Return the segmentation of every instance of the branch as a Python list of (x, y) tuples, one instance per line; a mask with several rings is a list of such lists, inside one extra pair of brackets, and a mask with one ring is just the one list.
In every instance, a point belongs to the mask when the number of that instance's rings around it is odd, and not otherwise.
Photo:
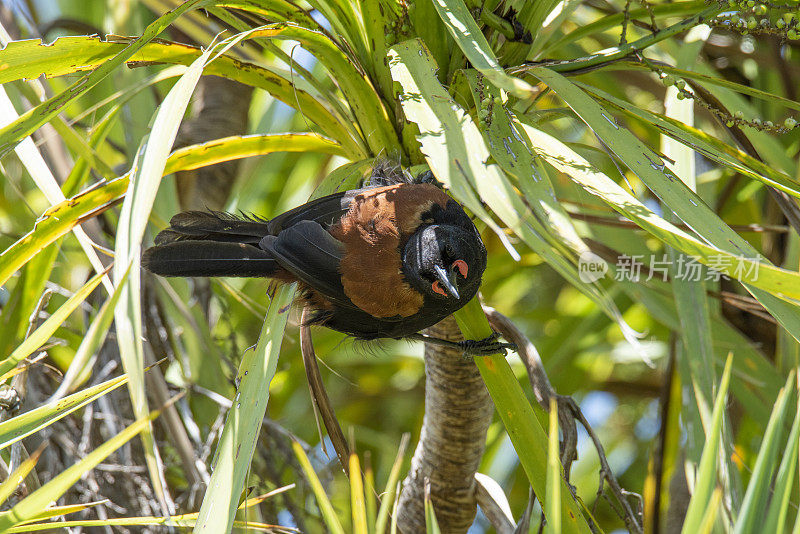
[[(398, 502), (397, 523), (403, 533), (425, 532), (424, 495), (425, 480), (429, 481), (431, 498), (441, 530), (447, 534), (465, 533), (474, 521), (477, 507), (475, 474), (480, 464), (486, 442), (486, 433), (493, 417), (494, 407), (476, 365), (472, 359), (464, 357), (460, 350), (426, 343), (425, 350), (426, 383), (425, 390), (425, 414), (418, 444)], [(426, 331), (433, 336), (454, 341), (462, 340), (461, 333), (453, 318), (449, 317)]]

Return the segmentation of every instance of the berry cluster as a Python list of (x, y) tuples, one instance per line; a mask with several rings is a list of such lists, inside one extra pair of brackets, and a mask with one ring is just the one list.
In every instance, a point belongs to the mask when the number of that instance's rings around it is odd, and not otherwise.
[(783, 5), (766, 2), (758, 2), (754, 0), (727, 0), (727, 6), (734, 10), (722, 14), (710, 21), (710, 25), (735, 31), (743, 35), (751, 34), (758, 35), (768, 34), (778, 36), (787, 40), (795, 40), (800, 39), (800, 13), (796, 2), (791, 5)]

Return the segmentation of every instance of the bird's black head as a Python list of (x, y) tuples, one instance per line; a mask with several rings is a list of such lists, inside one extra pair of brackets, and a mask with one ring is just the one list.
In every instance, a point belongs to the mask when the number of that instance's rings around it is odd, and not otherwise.
[(427, 297), (444, 303), (448, 301), (460, 304), (455, 309), (467, 303), (477, 293), (487, 261), (486, 250), (476, 229), (449, 224), (431, 224), (419, 228), (407, 241), (403, 253), (403, 270), (406, 278), (412, 287)]

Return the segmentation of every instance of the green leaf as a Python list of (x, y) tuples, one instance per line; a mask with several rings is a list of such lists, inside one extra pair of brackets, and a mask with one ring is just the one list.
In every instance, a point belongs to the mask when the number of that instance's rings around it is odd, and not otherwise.
[(732, 357), (729, 356), (724, 369), (720, 385), (718, 389), (707, 436), (707, 441), (703, 451), (696, 478), (695, 490), (688, 507), (681, 532), (685, 534), (692, 534), (699, 532), (700, 526), (703, 522), (705, 511), (710, 507), (713, 491), (717, 483), (717, 463), (719, 456), (719, 448), (722, 436), (722, 425), (732, 365)]
[(114, 310), (127, 280), (131, 268), (118, 283), (111, 297), (105, 301), (87, 330), (57, 390), (52, 395), (51, 400), (58, 400), (71, 390), (77, 380), (83, 373), (89, 361), (99, 350), (109, 332), (109, 328), (114, 317)]
[[(119, 285), (126, 275), (129, 281), (124, 285), (114, 312), (117, 340), (123, 367), (130, 378), (129, 391), (135, 417), (142, 418), (148, 411), (143, 372), (144, 358), (141, 300), (141, 278), (139, 266), (141, 242), (168, 157), (190, 99), (206, 64), (244, 38), (246, 34), (239, 34), (208, 50), (196, 59), (171, 89), (155, 114), (149, 136), (143, 140), (132, 169), (130, 183), (123, 202), (116, 233), (114, 277)], [(154, 491), (160, 502), (165, 502), (164, 493), (153, 437), (149, 427), (142, 434), (145, 457)]]
[(558, 406), (555, 398), (551, 397), (550, 401), (547, 458), (547, 508), (545, 512), (546, 521), (545, 534), (561, 534), (561, 512), (559, 504), (561, 500), (561, 465), (559, 457), (559, 439)]
[(364, 487), (364, 483), (362, 477), (361, 466), (358, 457), (355, 453), (351, 453), (349, 459), (350, 502), (351, 504), (352, 526), (352, 532), (355, 534), (368, 534), (367, 520)]
[(261, 134), (242, 136), (235, 136), (217, 139), (194, 145), (187, 146), (176, 149), (169, 157), (163, 173), (165, 175), (182, 170), (190, 170), (232, 160), (283, 151), (300, 152), (318, 152), (342, 156), (346, 155), (339, 143), (314, 133), (287, 133), (285, 134)]
[[(77, 224), (103, 210), (123, 195), (129, 186), (129, 174), (104, 183), (100, 183), (50, 208), (38, 220), (32, 231), (21, 238), (0, 255), (0, 284), (2, 284), (40, 250), (66, 233)], [(167, 174), (254, 155), (261, 155), (278, 151), (315, 151), (336, 153), (339, 149), (333, 142), (316, 134), (288, 133), (228, 138), (223, 140), (213, 140), (175, 150), (168, 159), (163, 173)]]
[[(775, 406), (769, 419), (744, 498), (738, 512), (734, 533), (740, 534), (758, 531), (763, 524), (767, 501), (772, 491), (772, 475), (778, 464), (778, 448), (781, 434), (786, 425), (789, 396), (793, 390), (793, 383), (795, 379), (795, 372), (791, 371), (785, 385), (781, 390), (775, 402)], [(779, 528), (776, 532), (783, 529)]]
[(763, 525), (764, 532), (779, 532), (784, 528), (794, 485), (794, 480), (798, 462), (798, 450), (800, 446), (800, 404), (798, 402), (793, 424), (786, 445), (782, 453), (782, 458), (772, 490), (773, 495), (770, 501), (767, 518)]
[[(716, 4), (704, 9), (688, 19), (684, 19), (672, 25), (649, 34), (635, 41), (603, 50), (599, 52), (572, 60), (557, 62), (549, 67), (552, 71), (563, 72), (572, 72), (608, 63), (625, 58), (632, 54), (639, 53), (647, 48), (681, 33), (685, 32), (712, 18), (727, 8), (720, 4)], [(529, 70), (527, 66), (522, 66), (511, 71), (525, 71)], [(534, 71), (540, 67), (534, 67)]]
[[(59, 76), (85, 70), (100, 69), (114, 61), (134, 44), (123, 38), (117, 41), (102, 41), (98, 38), (89, 36), (63, 37), (44, 47), (40, 40), (15, 41), (0, 52), (0, 83), (23, 78), (34, 78), (41, 75)], [(350, 157), (361, 157), (365, 155), (347, 119), (335, 113), (325, 101), (325, 96), (319, 94), (317, 99), (306, 91), (301, 80), (293, 79), (292, 74), (276, 68), (244, 62), (233, 57), (222, 56), (205, 68), (205, 74), (220, 76), (266, 90), (275, 97), (288, 105), (296, 108), (317, 125), (329, 136), (341, 142)], [(170, 63), (188, 66), (203, 54), (202, 49), (184, 44), (161, 41), (143, 45), (125, 60), (138, 65), (145, 63)], [(281, 36), (278, 25), (275, 29), (249, 33), (248, 39)], [(158, 77), (147, 81), (145, 86), (163, 78)]]
[(375, 525), (375, 533), (385, 533), (388, 521), (390, 509), (396, 504), (399, 479), (404, 457), (408, 442), (408, 436), (406, 433), (402, 439), (395, 459), (390, 472), (382, 497)]
[(328, 529), (334, 534), (344, 534), (345, 532), (338, 519), (335, 510), (324, 489), (301, 445), (297, 441), (292, 441), (292, 448), (303, 472), (314, 494), (323, 519)]
[[(708, 75), (689, 70), (677, 68), (672, 66), (659, 64), (658, 69), (666, 74), (671, 74), (681, 78), (694, 80), (708, 84), (726, 88), (739, 93), (755, 97), (783, 107), (796, 110), (800, 110), (800, 102), (782, 97), (774, 92), (769, 92), (753, 87), (730, 81), (720, 76), (716, 76)], [(651, 67), (643, 63), (639, 63), (630, 61), (624, 61), (610, 64), (603, 69), (608, 71), (617, 70), (644, 70), (648, 72), (652, 72)]]
[(479, 132), (474, 127), (469, 129), (470, 119), (460, 108), (448, 111), (451, 99), (431, 71), (433, 62), (423, 43), (418, 40), (410, 40), (394, 46), (389, 52), (389, 64), (393, 79), (401, 83), (403, 92), (398, 95), (406, 115), (419, 127), (420, 133), (417, 138), (422, 146), (421, 151), (426, 157), (437, 178), (447, 186), (456, 199), (476, 215), (494, 231), (515, 259), (520, 259), (502, 230), (482, 206), (469, 181), (470, 176), (484, 171), (497, 173), (496, 167), (480, 164), (480, 168), (466, 171), (465, 166), (474, 165), (477, 159), (470, 156), (474, 142), (482, 143)]
[(7, 357), (0, 362), (0, 378), (15, 367), (18, 363), (29, 356), (37, 349), (47, 342), (53, 334), (62, 324), (69, 315), (82, 303), (100, 283), (108, 271), (108, 269), (92, 278), (63, 304)]
[[(609, 178), (595, 169), (590, 163), (553, 137), (525, 124), (524, 129), (530, 140), (535, 151), (555, 168), (568, 175), (590, 193), (602, 199), (614, 209), (670, 246), (685, 253), (735, 279), (740, 279), (758, 299), (784, 323), (793, 335), (800, 337), (800, 316), (796, 317), (796, 305), (784, 299), (795, 299), (800, 297), (800, 292), (794, 291), (795, 287), (800, 289), (800, 277), (798, 273), (777, 268), (765, 261), (756, 261), (761, 256), (735, 233), (735, 253), (725, 250), (731, 246), (729, 242), (721, 243), (719, 248), (710, 246), (657, 216), (647, 207)], [(687, 196), (692, 196), (687, 205), (705, 206), (693, 192), (688, 191)], [(705, 234), (713, 224), (709, 224), (709, 219), (699, 227), (697, 220), (690, 223), (693, 228), (701, 228)], [(720, 220), (717, 226), (730, 229)]]
[(35, 518), (52, 502), (58, 499), (87, 472), (95, 467), (109, 455), (139, 433), (149, 427), (150, 422), (159, 415), (160, 411), (153, 411), (144, 418), (138, 420), (104, 443), (89, 453), (80, 461), (58, 474), (47, 483), (16, 504), (6, 513), (0, 516), (0, 532), (6, 532), (9, 528)]
[[(563, 76), (551, 70), (537, 67), (530, 71), (557, 93), (610, 149), (682, 220), (711, 245), (705, 254), (695, 254), (686, 249), (666, 241), (670, 245), (691, 255), (695, 255), (705, 263), (709, 261), (709, 254), (725, 254), (737, 258), (758, 258), (759, 254), (752, 246), (729, 227), (693, 192), (670, 171), (660, 157), (625, 128), (621, 128), (613, 117), (593, 99)], [(790, 287), (798, 287), (797, 282), (788, 281), (798, 273), (778, 269), (765, 261), (758, 266), (759, 273), (755, 277), (734, 275), (796, 339), (800, 340), (800, 315), (794, 302), (786, 301), (799, 298), (789, 293)], [(640, 210), (631, 206), (628, 212)], [(642, 221), (642, 217), (637, 217), (637, 224)], [(750, 261), (744, 260), (751, 266), (755, 267)]]
[[(189, 0), (173, 10), (166, 13), (147, 26), (141, 36), (125, 47), (110, 59), (105, 61), (85, 76), (63, 91), (25, 113), (16, 120), (0, 129), (0, 159), (16, 146), (16, 144), (55, 116), (68, 104), (87, 92), (119, 66), (130, 58), (171, 24), (173, 20), (185, 12), (209, 4), (210, 0)], [(7, 60), (0, 56), (0, 72), (14, 70)], [(18, 57), (26, 58), (24, 53), (20, 53)]]
[(4, 304), (0, 313), (0, 355), (9, 354), (18, 343), (23, 339), (27, 332), (30, 317), (38, 305), (39, 301), (45, 290), (48, 280), (52, 273), (55, 262), (61, 247), (61, 243), (57, 243), (40, 250), (24, 268), (12, 290), (8, 301)]
[(4, 284), (21, 267), (43, 249), (71, 230), (77, 224), (110, 206), (125, 190), (128, 184), (128, 178), (124, 177), (98, 185), (53, 206), (43, 213), (36, 222), (32, 231), (21, 238), (0, 254), (0, 285)]
[(129, 376), (123, 375), (85, 389), (68, 396), (63, 399), (47, 403), (0, 423), (0, 449), (5, 448), (59, 420), (127, 382)]
[[(548, 437), (534, 412), (539, 412), (545, 418), (542, 408), (528, 402), (510, 366), (503, 355), (474, 358), (500, 417), (513, 444), (523, 468), (533, 489), (544, 509), (548, 509), (550, 495), (546, 492), (547, 476), (547, 449)], [(478, 299), (474, 298), (463, 308), (453, 315), (466, 339), (483, 339), (492, 333)], [(560, 476), (560, 509), (562, 533), (581, 533), (588, 534), (591, 530), (564, 480)]]
[[(50, 204), (55, 204), (64, 200), (64, 196), (55, 177), (33, 141), (31, 137), (23, 137), (12, 147), (33, 180)], [(104, 272), (104, 267), (98, 256), (93, 242), (86, 234), (83, 229), (78, 227), (72, 229), (80, 245), (95, 271), (99, 273)], [(4, 124), (18, 116), (3, 87), (0, 85), (0, 124)], [(101, 279), (109, 294), (113, 289), (110, 280), (106, 275)]]
[[(146, 516), (132, 517), (112, 518), (97, 520), (85, 520), (61, 521), (42, 523), (27, 523), (19, 527), (14, 527), (7, 530), (7, 534), (41, 531), (50, 531), (58, 529), (77, 527), (84, 527), (89, 529), (93, 527), (104, 528), (118, 526), (122, 527), (131, 526), (155, 526), (189, 528), (196, 526), (197, 513), (165, 517)], [(233, 522), (234, 527), (243, 531), (257, 531), (270, 533), (281, 532), (297, 532), (277, 525), (263, 523), (250, 520), (238, 521)]]
[(426, 534), (440, 534), (441, 532), (430, 496), (429, 491), (426, 491), (424, 498), (424, 509), (426, 525)]
[(629, 117), (635, 118), (655, 127), (665, 135), (677, 140), (699, 153), (748, 177), (800, 198), (800, 183), (779, 170), (763, 162), (703, 131), (666, 116), (641, 109), (596, 88), (577, 82), (576, 85), (613, 108)]
[[(461, 125), (470, 150), (465, 154), (470, 164), (460, 166), (482, 198), (512, 231), (567, 280), (595, 302), (608, 316), (618, 323), (626, 338), (633, 344), (637, 343), (633, 329), (625, 323), (613, 300), (601, 285), (584, 282), (576, 265), (576, 258), (592, 252), (578, 234), (569, 217), (556, 198), (555, 191), (540, 159), (535, 157), (519, 124), (503, 104), (501, 90), (487, 83), (484, 78), (472, 70), (462, 72), (469, 84), (479, 116), (483, 117), (480, 123), (482, 139), (476, 139), (476, 125), (466, 117)], [(423, 98), (430, 104), (434, 113), (439, 117), (457, 113), (458, 106), (454, 101), (446, 102), (441, 95), (424, 94)], [(491, 158), (507, 173), (515, 178), (525, 196), (524, 203), (508, 178), (494, 166), (484, 163)]]
[(717, 515), (720, 509), (723, 494), (723, 490), (718, 487), (713, 491), (708, 508), (704, 512), (703, 516), (697, 531), (697, 534), (711, 534), (717, 519)]
[(567, 44), (574, 43), (587, 36), (597, 34), (619, 25), (626, 17), (630, 20), (638, 19), (651, 13), (655, 16), (682, 16), (696, 13), (706, 8), (706, 3), (702, 1), (683, 1), (673, 3), (652, 5), (645, 9), (634, 9), (627, 12), (620, 12), (608, 15), (587, 24), (582, 25), (547, 45), (541, 52), (541, 56), (548, 57), (552, 52), (563, 49)]
[[(508, 75), (498, 62), (489, 44), (462, 0), (432, 0), (433, 5), (456, 43), (472, 65), (476, 69), (489, 79), (493, 84), (521, 98), (526, 98), (535, 93), (534, 88), (524, 81)], [(397, 47), (392, 48), (397, 51)]]
[(295, 286), (285, 285), (278, 288), (271, 299), (268, 312), (256, 348), (245, 352), (240, 365), (237, 380), (239, 386), (217, 446), (212, 476), (203, 499), (195, 532), (202, 533), (229, 532), (238, 506), (238, 499), (243, 489), (269, 398), (269, 385), (274, 377), (281, 343)]
[[(256, 349), (245, 353), (239, 368), (236, 403), (230, 410), (217, 447), (212, 477), (202, 503), (196, 532), (219, 532), (229, 530), (238, 504), (238, 498), (244, 487), (245, 478), (249, 470), (257, 436), (263, 420), (269, 398), (269, 385), (275, 373), (280, 346), (295, 288), (293, 284), (280, 286), (272, 297)], [(332, 193), (339, 187), (350, 188), (362, 180), (365, 162), (359, 162), (333, 172), (325, 178), (311, 197), (316, 198)], [(220, 513), (220, 507), (226, 507), (227, 514)]]
[(400, 142), (392, 124), (393, 119), (368, 77), (356, 67), (348, 56), (327, 37), (325, 33), (308, 29), (289, 23), (283, 23), (268, 26), (254, 33), (253, 38), (285, 39), (298, 41), (324, 65), (343, 93), (353, 112), (362, 132), (364, 139), (369, 146), (373, 154), (385, 153), (392, 154), (400, 150)]
[(19, 465), (0, 485), (0, 505), (2, 505), (16, 490), (34, 468), (45, 448), (41, 447), (40, 448), (19, 464)]

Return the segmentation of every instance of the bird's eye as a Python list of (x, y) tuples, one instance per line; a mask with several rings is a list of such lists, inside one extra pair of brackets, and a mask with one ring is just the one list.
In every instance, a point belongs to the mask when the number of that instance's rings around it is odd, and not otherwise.
[(455, 252), (453, 246), (449, 243), (445, 245), (445, 255), (451, 257), (455, 256)]

